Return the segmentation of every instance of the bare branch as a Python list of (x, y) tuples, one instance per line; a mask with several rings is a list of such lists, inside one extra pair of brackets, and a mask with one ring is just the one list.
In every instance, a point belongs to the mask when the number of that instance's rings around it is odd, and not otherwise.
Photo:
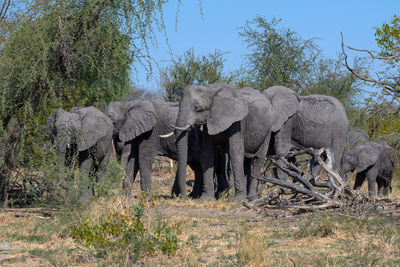
[[(377, 80), (366, 74), (362, 74), (358, 72), (349, 66), (348, 63), (347, 59), (348, 57), (346, 53), (344, 48), (345, 46), (343, 40), (343, 35), (341, 32), (341, 42), (342, 52), (344, 56), (345, 65), (348, 70), (354, 75), (358, 78), (365, 81), (377, 84), (378, 85), (383, 89), (386, 94), (391, 96), (393, 98), (399, 103), (400, 103), (400, 99), (392, 92), (396, 89), (393, 85), (388, 84), (388, 83)], [(363, 50), (359, 49), (351, 48), (347, 45), (346, 48), (353, 49), (351, 50), (366, 52), (378, 59), (380, 58), (375, 57), (371, 51), (367, 50)]]

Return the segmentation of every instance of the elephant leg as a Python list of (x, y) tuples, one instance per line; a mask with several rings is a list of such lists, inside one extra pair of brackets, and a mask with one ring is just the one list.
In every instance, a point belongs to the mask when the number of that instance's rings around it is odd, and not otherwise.
[(251, 185), (251, 159), (245, 157), (243, 165), (244, 167), (244, 174), (246, 181), (246, 188), (249, 196), (249, 193)]
[(107, 169), (107, 168), (112, 151), (112, 138), (110, 137), (105, 137), (103, 141), (105, 141), (99, 144), (97, 148), (97, 157), (98, 175), (97, 173), (98, 181), (97, 179), (98, 184), (101, 184), (106, 175)]
[(233, 201), (239, 202), (244, 201), (247, 197), (247, 193), (246, 186), (247, 184), (244, 175), (244, 140), (240, 132), (235, 132), (229, 139), (229, 154), (231, 158), (234, 178), (234, 182), (235, 194)]
[(230, 186), (226, 176), (226, 154), (219, 150), (218, 151), (216, 156), (215, 165), (215, 172), (217, 183), (217, 187), (216, 198), (218, 199), (222, 193), (226, 192), (229, 190)]
[(200, 199), (205, 200), (215, 200), (214, 189), (214, 164), (216, 149), (214, 145), (209, 137), (204, 137), (202, 156), (203, 158), (201, 166), (202, 167), (203, 175), (203, 188), (202, 193)]
[(356, 190), (360, 190), (361, 187), (366, 177), (366, 172), (364, 171), (362, 172), (360, 172), (356, 174), (356, 177), (353, 189)]
[(374, 167), (367, 171), (367, 175), (366, 175), (368, 182), (368, 187), (369, 195), (375, 197), (376, 195), (376, 181), (378, 173), (377, 169)]
[(234, 186), (234, 179), (232, 170), (232, 166), (230, 157), (227, 153), (226, 155), (226, 161), (225, 165), (226, 171), (226, 176), (228, 180), (229, 188), (233, 188)]
[(255, 177), (254, 179), (252, 175), (261, 176), (261, 168), (264, 161), (264, 159), (256, 158), (254, 159), (253, 160), (251, 166), (250, 185), (248, 196), (248, 197), (249, 200), (253, 200), (259, 197), (258, 192), (258, 181)]
[(133, 184), (139, 170), (138, 151), (137, 145), (131, 144), (131, 151), (128, 157), (125, 174), (124, 176), (123, 183), (123, 188), (125, 197), (130, 198), (132, 197), (131, 191), (133, 186)]
[(152, 142), (151, 138), (150, 140), (143, 140), (141, 144), (139, 146), (139, 158), (140, 174), (141, 178), (140, 182), (141, 190), (146, 193), (150, 195), (151, 189), (151, 176), (152, 166), (156, 152), (156, 148)]
[(386, 183), (384, 179), (381, 178), (383, 177), (378, 177), (377, 176), (376, 181), (378, 188), (378, 195), (379, 197), (383, 197), (384, 195), (384, 190)]
[(388, 195), (392, 188), (391, 187), (391, 183), (393, 175), (393, 171), (391, 171), (389, 175), (384, 178), (385, 184), (384, 183), (383, 195), (386, 196)]
[(193, 169), (195, 175), (193, 188), (191, 194), (190, 192), (189, 197), (194, 198), (198, 198), (200, 197), (202, 193), (203, 181), (203, 173), (201, 168), (201, 164), (197, 163), (193, 163), (188, 165)]
[(257, 153), (257, 156), (251, 160), (251, 171), (249, 176), (248, 176), (250, 183), (248, 194), (248, 198), (251, 200), (258, 198), (258, 180), (253, 176), (261, 176), (261, 168), (267, 154), (271, 138), (271, 133), (268, 133), (266, 136), (262, 145)]
[(91, 175), (93, 171), (92, 169), (93, 165), (93, 159), (91, 155), (90, 154), (89, 150), (85, 150), (85, 151), (80, 152), (79, 157), (80, 169), (80, 173), (83, 180), (80, 181), (78, 185), (79, 189), (79, 201), (83, 203), (89, 202), (91, 197), (93, 196), (92, 187)]

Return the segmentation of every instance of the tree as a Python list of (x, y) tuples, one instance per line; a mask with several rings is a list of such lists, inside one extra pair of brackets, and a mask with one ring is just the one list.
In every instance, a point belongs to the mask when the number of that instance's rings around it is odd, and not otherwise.
[[(360, 82), (351, 74), (346, 71), (342, 65), (342, 58), (334, 59), (325, 59), (322, 54), (318, 46), (313, 39), (304, 40), (295, 32), (287, 28), (278, 28), (280, 20), (275, 18), (269, 21), (262, 17), (258, 16), (252, 20), (247, 21), (244, 27), (240, 28), (239, 36), (242, 37), (250, 51), (245, 57), (245, 61), (240, 71), (241, 75), (236, 83), (238, 87), (249, 86), (262, 91), (271, 86), (279, 85), (288, 87), (303, 95), (310, 94), (323, 94), (333, 96), (339, 99), (348, 108), (353, 107), (355, 98), (360, 93)], [(361, 67), (361, 64), (357, 64), (357, 68)]]
[(309, 86), (306, 82), (308, 73), (311, 73), (312, 68), (320, 55), (320, 51), (318, 47), (312, 39), (304, 40), (295, 32), (287, 28), (277, 28), (280, 20), (275, 18), (269, 21), (262, 17), (258, 16), (253, 19), (246, 22), (245, 26), (240, 28), (239, 35), (244, 41), (251, 52), (245, 56), (245, 62), (243, 63), (241, 73), (244, 73), (238, 82), (239, 87), (248, 86), (261, 90), (263, 90), (271, 86), (280, 85), (289, 87), (301, 92), (305, 91)]
[[(375, 92), (366, 100), (365, 106), (359, 108), (357, 119), (354, 123), (357, 127), (364, 128), (373, 140), (387, 141), (399, 154), (400, 150), (400, 127), (399, 123), (400, 99), (400, 69), (398, 64), (400, 57), (400, 18), (395, 14), (389, 23), (384, 23), (375, 30), (375, 37), (380, 51), (375, 51), (367, 49), (361, 49), (352, 47), (344, 44), (343, 33), (341, 46), (345, 61), (344, 62), (347, 69), (360, 80), (366, 82), (379, 90)], [(356, 60), (362, 58), (367, 61), (374, 71), (355, 68), (348, 63), (348, 50), (361, 56), (355, 56)]]
[[(354, 74), (358, 78), (369, 83), (373, 86), (382, 90), (382, 94), (389, 97), (393, 101), (400, 103), (400, 68), (397, 66), (400, 59), (400, 18), (395, 14), (389, 23), (385, 23), (376, 29), (375, 36), (378, 46), (381, 50), (377, 52), (371, 50), (355, 48), (344, 44), (343, 35), (342, 36), (342, 52), (345, 57), (345, 64), (348, 70)], [(348, 57), (345, 48), (351, 51), (363, 54), (362, 57), (367, 58), (372, 66), (374, 67), (374, 75), (367, 71), (359, 71), (349, 65), (347, 61)]]
[[(307, 76), (303, 77), (310, 79), (305, 83), (309, 85), (303, 92), (310, 94), (320, 94), (333, 96), (339, 100), (346, 108), (348, 112), (357, 105), (359, 104), (358, 98), (362, 91), (362, 82), (358, 79), (343, 66), (343, 57), (339, 57), (336, 59), (321, 59), (315, 63), (311, 73)], [(363, 66), (362, 62), (355, 62), (356, 66), (356, 69), (361, 69)]]
[(194, 49), (189, 49), (184, 54), (184, 55), (172, 60), (172, 65), (161, 72), (161, 91), (163, 98), (169, 101), (177, 101), (180, 99), (183, 90), (186, 86), (194, 84), (199, 85), (225, 81), (225, 82), (229, 82), (233, 79), (232, 75), (228, 75), (224, 74), (224, 53), (216, 49), (213, 53), (210, 53), (206, 56), (195, 56)]
[(0, 41), (0, 76), (2, 81), (0, 88), (0, 199), (5, 204), (7, 199), (6, 193), (11, 173), (19, 167), (28, 168), (41, 163), (31, 161), (35, 154), (37, 159), (46, 158), (47, 153), (43, 145), (45, 139), (43, 128), (46, 118), (55, 107), (69, 108), (73, 106), (85, 106), (92, 105), (102, 108), (108, 101), (120, 99), (125, 96), (130, 87), (130, 68), (143, 63), (151, 73), (151, 58), (148, 47), (155, 42), (154, 30), (164, 29), (163, 8), (168, 1), (160, 0), (138, 1), (82, 0), (31, 0), (12, 10), (10, 17), (2, 21), (1, 26), (2, 37)]

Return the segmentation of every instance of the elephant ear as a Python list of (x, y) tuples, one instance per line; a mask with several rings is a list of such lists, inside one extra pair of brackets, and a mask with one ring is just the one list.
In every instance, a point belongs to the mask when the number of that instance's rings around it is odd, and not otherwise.
[(210, 111), (209, 116), (207, 119), (207, 126), (209, 135), (214, 135), (222, 132), (226, 130), (235, 122), (240, 121), (246, 117), (249, 111), (248, 110), (247, 104), (244, 98), (240, 96), (237, 89), (225, 83), (222, 83), (213, 85), (218, 87), (215, 93), (212, 98), (212, 102)]
[(355, 153), (357, 153), (357, 165), (356, 170), (357, 172), (361, 172), (365, 170), (370, 166), (374, 165), (377, 161), (381, 151), (380, 150), (378, 146), (377, 146), (373, 143), (369, 142), (365, 142), (358, 145), (355, 150)]
[(79, 114), (79, 118), (81, 121), (81, 126), (77, 134), (77, 138), (78, 150), (82, 151), (86, 150), (95, 145), (98, 140), (107, 135), (111, 135), (113, 127), (110, 119), (103, 113), (99, 110), (93, 107), (83, 108), (77, 109), (70, 113), (74, 113)]
[(145, 100), (136, 100), (128, 103), (123, 124), (119, 133), (119, 137), (122, 142), (127, 142), (148, 131), (152, 130), (157, 122), (157, 114), (152, 102)]
[(272, 118), (273, 122), (271, 130), (274, 132), (279, 131), (280, 129), (287, 120), (296, 113), (300, 105), (300, 97), (292, 90), (286, 87), (280, 86), (274, 86), (265, 90), (263, 93), (271, 102), (272, 106)]

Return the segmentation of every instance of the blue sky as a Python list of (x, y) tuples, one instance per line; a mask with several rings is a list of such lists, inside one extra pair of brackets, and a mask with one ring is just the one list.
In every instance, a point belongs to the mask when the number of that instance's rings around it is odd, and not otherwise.
[[(172, 1), (166, 8), (164, 16), (166, 21), (167, 33), (172, 53), (178, 56), (182, 55), (187, 49), (193, 48), (196, 55), (205, 55), (218, 49), (226, 53), (225, 71), (238, 70), (243, 59), (243, 55), (247, 53), (245, 45), (238, 35), (238, 28), (244, 25), (247, 20), (252, 20), (257, 14), (271, 20), (273, 17), (282, 19), (279, 26), (288, 28), (298, 33), (304, 39), (317, 38), (316, 42), (322, 50), (325, 57), (336, 58), (340, 48), (340, 32), (343, 32), (345, 44), (358, 48), (369, 49), (377, 49), (376, 43), (374, 39), (375, 27), (379, 27), (382, 23), (389, 22), (395, 13), (400, 15), (400, 2), (396, 0), (330, 0), (305, 0), (301, 1), (289, 0), (272, 1), (268, 0), (202, 0), (203, 17), (200, 13), (199, 0), (184, 0), (180, 8), (177, 29), (175, 27), (177, 1)], [(145, 71), (139, 67), (138, 73), (132, 73), (133, 80), (139, 87), (157, 91), (159, 80), (158, 67), (164, 68), (170, 65), (171, 51), (165, 43), (165, 38), (159, 33), (159, 46), (151, 48), (151, 54), (159, 66), (154, 65), (154, 75), (147, 81)]]

